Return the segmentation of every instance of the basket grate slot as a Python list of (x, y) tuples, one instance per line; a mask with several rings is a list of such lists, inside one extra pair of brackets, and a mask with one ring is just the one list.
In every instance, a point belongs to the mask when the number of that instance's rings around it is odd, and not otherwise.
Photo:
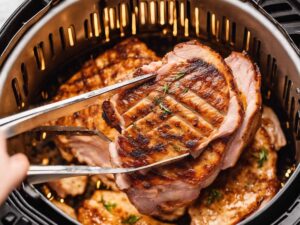
[(288, 14), (281, 16), (276, 17), (276, 20), (281, 23), (294, 23), (296, 21), (300, 21), (300, 15), (296, 14), (292, 14), (288, 13)]
[(53, 58), (55, 55), (55, 51), (54, 44), (53, 35), (51, 32), (48, 36), (49, 43), (51, 56)]
[(231, 30), (230, 35), (231, 33), (230, 38), (230, 44), (234, 46), (236, 42), (236, 24), (237, 23), (233, 22), (231, 24)]
[(85, 19), (84, 22), (84, 29), (85, 39), (90, 39), (88, 38), (92, 37), (92, 32), (90, 30), (89, 23), (88, 19)]
[(25, 104), (22, 98), (22, 96), (20, 90), (19, 82), (18, 82), (17, 78), (13, 78), (11, 83), (13, 91), (17, 106), (19, 110), (24, 107), (25, 107)]
[(250, 50), (251, 38), (251, 32), (246, 28), (244, 29), (243, 44), (243, 49), (248, 52)]
[(162, 0), (159, 2), (159, 23), (160, 25), (164, 25), (166, 22), (166, 5), (164, 1)]
[(156, 24), (157, 20), (157, 3), (154, 1), (150, 1), (149, 8), (149, 20), (151, 21), (149, 21), (151, 25), (152, 25)]
[(139, 5), (139, 21), (141, 25), (145, 25), (147, 21), (147, 13), (148, 9), (147, 11), (148, 5), (147, 7), (147, 2), (145, 2), (141, 1)]
[(176, 15), (176, 6), (174, 1), (172, 0), (168, 2), (168, 21), (170, 25), (173, 25), (174, 23), (174, 19), (175, 21), (174, 15)]
[(73, 47), (74, 45), (75, 47), (76, 39), (76, 33), (74, 25), (70, 25), (72, 26), (68, 27), (67, 31), (68, 35), (69, 46)]
[(290, 121), (293, 127), (294, 124), (293, 122), (294, 122), (295, 107), (295, 98), (293, 97), (292, 96), (289, 110), (289, 115)]
[(111, 30), (118, 28), (119, 28), (119, 24), (117, 22), (116, 13), (116, 9), (114, 8), (109, 8), (109, 25), (110, 29), (113, 29)]
[(272, 13), (284, 11), (288, 11), (293, 9), (292, 8), (288, 3), (279, 3), (277, 4), (273, 4), (264, 6), (264, 9), (269, 12)]
[(40, 69), (38, 70), (44, 71), (46, 68), (45, 62), (44, 49), (44, 44), (45, 43), (41, 42), (36, 46), (35, 46), (33, 50), (34, 50), (35, 59), (38, 67)]
[(300, 111), (297, 111), (296, 115), (295, 113), (294, 126), (294, 132), (296, 133), (296, 137), (298, 141), (300, 138), (300, 128), (299, 130), (300, 126), (299, 128), (300, 116)]
[[(101, 28), (100, 24), (99, 15), (95, 12), (90, 14), (91, 24), (92, 36), (97, 37), (99, 37), (101, 33)], [(107, 14), (107, 21), (109, 20), (108, 17), (108, 11)], [(86, 32), (90, 33), (88, 31)], [(91, 37), (91, 35), (88, 36)], [(106, 10), (107, 12), (107, 7)], [(90, 29), (86, 29), (88, 30)], [(107, 25), (108, 27), (108, 24)]]
[(128, 9), (128, 5), (124, 3), (120, 4), (120, 27), (126, 27), (129, 23)]
[(198, 7), (195, 7), (194, 11), (195, 15), (195, 30), (196, 36), (199, 36), (200, 34), (200, 11)]
[(109, 18), (109, 12), (107, 6), (106, 9), (105, 7), (103, 11), (104, 11), (103, 17), (104, 16), (103, 20), (104, 22), (104, 28), (105, 36), (107, 43), (110, 39), (109, 35), (110, 36)]
[(27, 69), (25, 63), (22, 63), (21, 66), (21, 70), (23, 81), (23, 91), (26, 97), (27, 96), (28, 96), (29, 91), (28, 84), (28, 74)]
[(283, 96), (282, 94), (283, 99), (285, 99), (287, 91), (288, 77), (289, 76), (285, 76), (284, 87), (283, 92)]
[(253, 44), (251, 54), (256, 63), (260, 66), (260, 55), (261, 41), (259, 40), (255, 37), (253, 39)]
[(62, 49), (65, 50), (66, 48), (66, 44), (65, 35), (63, 27), (60, 27), (59, 30), (59, 32), (61, 44)]
[(288, 109), (289, 104), (290, 100), (291, 89), (293, 82), (290, 80), (288, 80), (287, 88), (286, 93), (286, 95), (284, 101), (284, 105), (285, 109)]

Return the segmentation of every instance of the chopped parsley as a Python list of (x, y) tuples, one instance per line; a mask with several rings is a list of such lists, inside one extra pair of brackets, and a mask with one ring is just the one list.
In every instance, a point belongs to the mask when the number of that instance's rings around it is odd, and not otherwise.
[(257, 157), (258, 161), (256, 162), (258, 162), (258, 166), (261, 167), (262, 167), (265, 161), (267, 161), (268, 157), (268, 153), (267, 149), (263, 147), (264, 148), (261, 148), (260, 152), (259, 152)]
[(163, 89), (162, 89), (165, 95), (166, 94), (169, 92), (169, 84), (164, 84)]
[(220, 191), (216, 189), (212, 189), (210, 192), (206, 202), (207, 204), (208, 205), (209, 205), (216, 201), (221, 199), (222, 197), (222, 193)]
[(172, 114), (172, 111), (165, 106), (164, 107), (163, 103), (159, 103), (159, 105), (161, 109), (164, 113), (165, 114)]
[(112, 212), (112, 210), (118, 205), (116, 203), (106, 202), (103, 197), (102, 195), (101, 200), (101, 202), (107, 211)]
[(174, 81), (178, 80), (185, 76), (185, 72), (180, 72), (178, 73), (177, 73), (174, 79)]
[(136, 215), (131, 215), (129, 216), (121, 222), (124, 224), (134, 225), (138, 220), (141, 220), (139, 219), (141, 218)]
[(160, 97), (156, 96), (154, 99), (154, 101), (153, 101), (155, 105), (157, 105), (161, 104), (162, 100), (162, 97)]
[(183, 89), (183, 93), (187, 93), (189, 89), (189, 88), (186, 87)]

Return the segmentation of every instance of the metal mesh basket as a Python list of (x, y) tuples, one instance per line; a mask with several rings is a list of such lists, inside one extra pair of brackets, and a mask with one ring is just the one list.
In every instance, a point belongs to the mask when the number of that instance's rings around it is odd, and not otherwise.
[[(84, 57), (96, 51), (101, 51), (125, 38), (132, 36), (137, 36), (149, 43), (155, 49), (169, 49), (177, 41), (193, 38), (198, 38), (215, 48), (223, 50), (225, 55), (227, 50), (248, 51), (260, 67), (263, 77), (263, 92), (266, 103), (273, 102), (278, 108), (283, 109), (282, 115), (287, 115), (288, 119), (280, 118), (291, 131), (291, 146), (295, 149), (297, 162), (300, 162), (300, 124), (299, 98), (300, 92), (300, 66), (299, 51), (282, 28), (257, 5), (253, 2), (233, 0), (168, 0), (126, 0), (120, 1), (112, 0), (108, 1), (92, 0), (65, 0), (63, 1), (51, 1), (31, 19), (24, 26), (15, 36), (5, 48), (0, 59), (0, 116), (9, 115), (27, 108), (33, 103), (48, 84), (50, 80), (56, 79), (58, 68), (64, 68), (80, 56)], [(245, 222), (250, 222), (265, 215), (274, 207), (280, 209), (280, 201), (286, 197), (288, 188), (292, 187), (299, 178), (300, 169), (299, 165), (286, 184), (265, 208), (249, 217)], [(22, 144), (22, 138), (18, 142)], [(158, 39), (162, 41), (157, 44)]]

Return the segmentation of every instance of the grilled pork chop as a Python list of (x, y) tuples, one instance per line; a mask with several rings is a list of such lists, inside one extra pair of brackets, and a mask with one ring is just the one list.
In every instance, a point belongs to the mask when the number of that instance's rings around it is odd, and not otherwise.
[[(89, 60), (78, 73), (74, 75), (64, 84), (60, 87), (53, 101), (58, 101), (99, 88), (116, 83), (127, 78), (136, 68), (149, 63), (158, 59), (153, 51), (149, 50), (145, 44), (134, 38), (130, 38), (118, 44), (95, 59)], [(110, 167), (110, 161), (107, 143), (106, 143), (96, 136), (58, 136), (55, 140), (63, 158), (70, 162), (75, 159), (82, 163), (106, 167)], [(104, 99), (109, 97), (112, 94), (108, 94), (100, 97), (94, 105), (71, 115), (61, 118), (56, 121), (51, 122), (51, 125), (85, 127), (92, 130), (98, 130), (102, 132), (112, 140), (118, 133), (115, 129), (108, 126), (102, 117), (102, 110), (101, 106)], [(81, 193), (81, 190), (74, 191), (75, 187), (68, 187), (65, 180), (53, 181), (50, 186), (55, 188), (59, 195), (63, 196), (68, 195), (72, 195), (75, 193)], [(108, 175), (99, 177), (106, 186), (117, 189), (114, 183), (112, 175)], [(85, 186), (86, 181), (80, 185)]]
[[(276, 168), (277, 154), (274, 147), (275, 143), (267, 131), (264, 124), (266, 122), (263, 118), (262, 125), (257, 132), (253, 143), (243, 152), (241, 157), (236, 166), (228, 170), (221, 173), (214, 183), (207, 189), (203, 193), (197, 202), (189, 209), (189, 213), (192, 218), (192, 225), (216, 225), (220, 224), (229, 225), (235, 224), (242, 220), (260, 208), (270, 200), (276, 193), (279, 187), (279, 183), (276, 174)], [(282, 132), (280, 127), (273, 123), (277, 130)], [(266, 116), (265, 111), (263, 117)]]
[(156, 79), (139, 86), (121, 92), (112, 97), (110, 101), (103, 104), (103, 109), (109, 122), (117, 128), (121, 128), (122, 132), (110, 149), (115, 162), (118, 166), (135, 167), (152, 163), (189, 152), (195, 157), (199, 156), (204, 148), (215, 139), (231, 134), (237, 129), (241, 121), (242, 110), (230, 70), (218, 54), (206, 46), (202, 45), (196, 41), (191, 41), (179, 44), (159, 62), (155, 62), (137, 69), (134, 75), (149, 73), (157, 73)]
[(78, 218), (80, 222), (84, 225), (103, 225), (101, 224), (110, 225), (122, 225), (126, 224), (133, 225), (160, 225), (167, 224), (158, 221), (150, 217), (140, 214), (130, 202), (125, 194), (121, 192), (105, 191), (99, 191), (101, 190), (95, 192), (91, 199), (85, 200), (82, 207), (79, 210)]
[[(126, 192), (129, 198), (141, 213), (158, 216), (167, 220), (173, 220), (184, 214), (184, 208), (197, 198), (201, 189), (209, 185), (215, 178), (219, 172), (221, 167), (228, 140), (227, 138), (213, 140), (215, 135), (222, 129), (223, 123), (218, 124), (220, 129), (214, 128), (218, 122), (213, 123), (209, 113), (215, 116), (219, 112), (223, 117), (222, 121), (227, 121), (226, 116), (236, 116), (229, 119), (235, 128), (240, 122), (241, 108), (235, 93), (235, 88), (230, 86), (221, 74), (230, 72), (218, 54), (210, 49), (195, 42), (188, 42), (175, 47), (174, 51), (165, 56), (161, 64), (156, 62), (138, 70), (138, 73), (152, 72), (152, 66), (157, 70), (158, 76), (157, 80), (126, 91), (115, 96), (111, 102), (103, 106), (108, 118), (123, 129), (123, 134), (117, 138), (117, 151), (114, 147), (111, 152), (112, 160), (119, 166), (135, 166), (154, 161), (155, 157), (166, 154), (173, 155), (195, 149), (200, 145), (204, 138), (212, 140), (197, 159), (190, 158), (181, 162), (152, 170), (144, 174), (137, 173), (130, 175), (116, 175), (116, 181), (118, 186)], [(149, 149), (147, 139), (161, 144), (160, 149)], [(220, 111), (223, 107), (223, 114), (218, 111), (212, 111), (213, 103)], [(162, 97), (157, 105), (151, 101), (157, 97)], [(161, 105), (173, 112), (171, 113), (162, 112)], [(175, 78), (179, 73), (181, 77), (174, 82), (174, 66), (176, 70)], [(166, 83), (169, 91), (162, 90)], [(229, 135), (231, 127), (227, 124), (227, 131)], [(135, 143), (138, 148), (130, 151)], [(127, 122), (135, 117), (136, 122)], [(205, 103), (204, 99), (213, 101), (210, 103)], [(206, 129), (207, 124), (213, 129)], [(222, 72), (213, 67), (218, 66)], [(199, 54), (193, 55), (193, 50)], [(190, 53), (186, 57), (186, 51)], [(124, 106), (129, 107), (127, 111)], [(212, 122), (208, 123), (210, 117)], [(183, 61), (177, 58), (182, 57)], [(122, 113), (123, 118), (119, 118)], [(233, 100), (230, 96), (234, 95)], [(151, 112), (146, 111), (150, 108)]]
[(223, 164), (222, 169), (226, 169), (235, 165), (238, 160), (240, 155), (243, 150), (251, 141), (260, 125), (262, 104), (262, 100), (260, 88), (261, 86), (261, 76), (260, 72), (258, 68), (245, 53), (232, 52), (230, 56), (224, 60), (231, 69), (233, 73), (234, 79), (240, 92), (241, 97), (245, 114), (242, 124), (230, 141), (227, 152), (225, 156)]

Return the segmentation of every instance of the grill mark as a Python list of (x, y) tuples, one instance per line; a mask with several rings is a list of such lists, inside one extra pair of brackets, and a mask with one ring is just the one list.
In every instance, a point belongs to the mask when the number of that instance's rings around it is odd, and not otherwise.
[(151, 81), (143, 84), (142, 84), (134, 88), (133, 88), (126, 90), (120, 94), (119, 95), (116, 103), (117, 107), (117, 109), (121, 115), (127, 111), (129, 110), (140, 102), (151, 92), (154, 87), (153, 82), (154, 80)]
[[(169, 108), (173, 111), (179, 116), (190, 123), (194, 128), (198, 128), (200, 133), (204, 136), (209, 136), (210, 133), (213, 132), (214, 129), (211, 124), (207, 123), (197, 112), (190, 110), (192, 109), (187, 108), (175, 99), (170, 95), (167, 95), (165, 99), (167, 102), (171, 102), (169, 104)], [(191, 115), (193, 115), (188, 117), (189, 113)]]
[(140, 118), (145, 116), (149, 114), (152, 110), (154, 106), (153, 102), (148, 98), (143, 98), (142, 100), (137, 103), (134, 107), (132, 107), (123, 114), (122, 115), (123, 118), (125, 122), (125, 127), (126, 127)]
[(167, 96), (171, 98), (183, 107), (189, 110), (195, 114), (196, 116), (197, 114), (197, 117), (201, 118), (203, 122), (204, 122), (208, 125), (209, 125), (211, 129), (215, 129), (214, 128), (213, 124), (212, 124), (198, 112), (194, 109), (190, 107), (191, 106), (185, 104), (185, 103), (180, 101), (179, 99), (175, 99), (172, 95), (169, 95)]
[[(215, 127), (219, 127), (222, 122), (224, 118), (224, 116), (218, 112), (215, 108), (211, 106), (204, 100), (196, 94), (195, 93), (190, 91), (189, 89), (187, 93), (183, 93), (183, 88), (181, 87), (175, 88), (178, 90), (179, 88), (179, 91), (175, 92), (175, 94), (171, 93), (176, 97), (175, 99), (190, 106), (191, 107), (196, 111), (211, 124)], [(174, 87), (173, 85), (172, 90)]]

